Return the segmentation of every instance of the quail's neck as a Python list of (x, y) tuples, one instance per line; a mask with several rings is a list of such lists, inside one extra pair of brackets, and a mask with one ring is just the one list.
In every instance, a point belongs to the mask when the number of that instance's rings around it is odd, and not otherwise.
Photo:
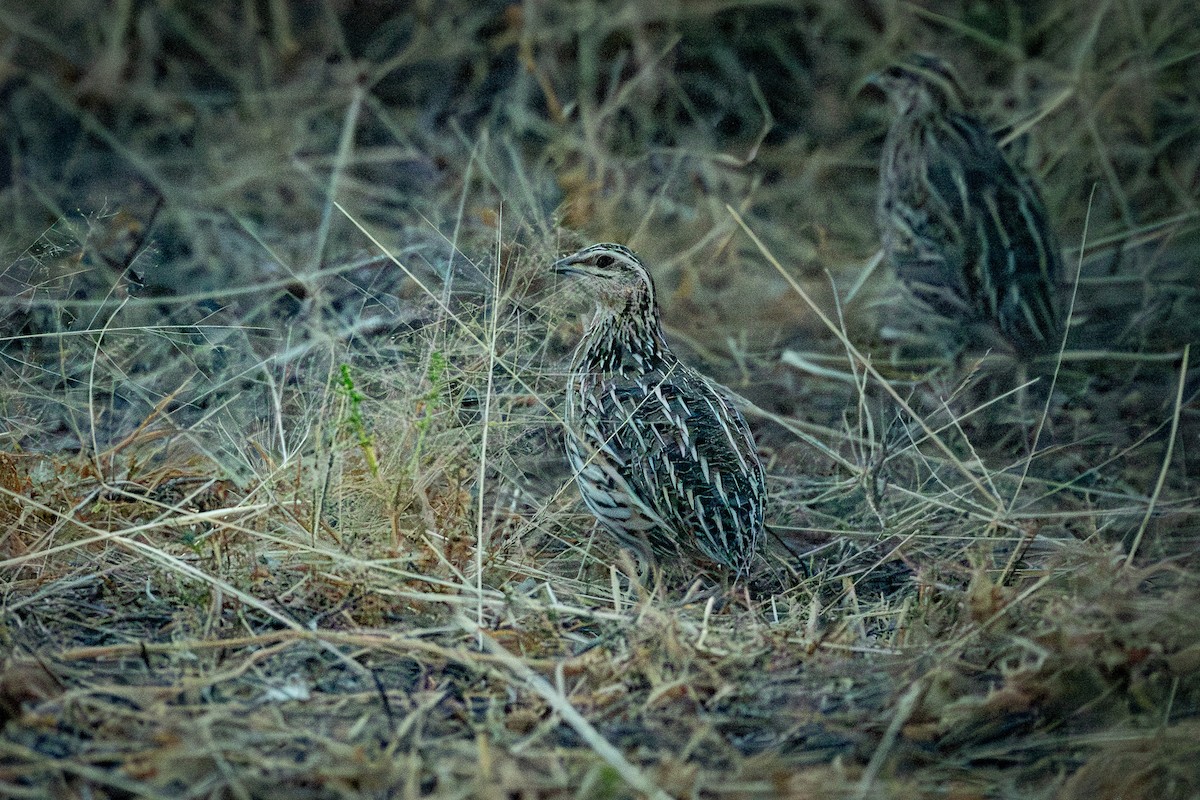
[(588, 323), (581, 355), (591, 372), (635, 374), (668, 367), (676, 359), (665, 340), (656, 310), (652, 309), (647, 313), (615, 315), (598, 309), (596, 316)]

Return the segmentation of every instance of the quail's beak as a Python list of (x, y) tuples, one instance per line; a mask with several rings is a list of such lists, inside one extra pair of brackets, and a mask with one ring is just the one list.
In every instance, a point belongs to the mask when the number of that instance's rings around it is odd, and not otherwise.
[(566, 256), (555, 261), (552, 266), (555, 273), (559, 275), (579, 274), (583, 274), (582, 271), (575, 267), (576, 262), (573, 256)]

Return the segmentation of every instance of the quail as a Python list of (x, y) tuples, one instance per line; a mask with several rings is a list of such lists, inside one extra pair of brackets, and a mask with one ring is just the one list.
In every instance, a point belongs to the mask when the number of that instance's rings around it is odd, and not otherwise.
[(594, 296), (595, 305), (573, 357), (565, 407), (567, 454), (584, 501), (602, 527), (651, 564), (673, 558), (697, 558), (746, 575), (762, 539), (765, 493), (764, 470), (748, 425), (732, 401), (729, 391), (680, 361), (665, 341), (653, 281), (643, 262), (625, 246), (609, 243), (592, 245), (554, 263), (556, 273), (573, 276)]
[(892, 114), (883, 149), (876, 217), (886, 258), (918, 304), (951, 323), (993, 329), (1022, 358), (1058, 349), (1063, 328), (1058, 294), (1063, 272), (1060, 250), (1041, 196), (1029, 176), (1012, 164), (987, 126), (965, 111), (962, 88), (950, 67), (935, 55), (915, 54), (869, 79), (887, 95)]

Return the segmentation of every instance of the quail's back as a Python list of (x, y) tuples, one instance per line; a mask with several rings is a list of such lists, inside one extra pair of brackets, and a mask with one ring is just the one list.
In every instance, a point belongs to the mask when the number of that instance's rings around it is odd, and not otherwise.
[(935, 57), (919, 53), (871, 78), (887, 94), (894, 115), (884, 143), (877, 217), (886, 256), (917, 301), (944, 318), (959, 322), (987, 322), (1022, 356), (1051, 351), (1058, 347), (1063, 334), (1058, 289), (1062, 278), (1061, 253), (1040, 194), (1030, 178), (1008, 161), (992, 133), (977, 118), (965, 113), (958, 81), (948, 66)]
[(574, 355), (566, 402), (567, 451), (584, 500), (601, 525), (646, 558), (699, 556), (743, 574), (747, 571), (762, 537), (765, 490), (763, 469), (746, 421), (734, 406), (726, 390), (679, 361), (663, 337), (653, 283), (644, 266), (629, 249), (616, 244), (598, 244), (555, 262), (556, 272), (578, 276), (595, 297), (596, 306)]

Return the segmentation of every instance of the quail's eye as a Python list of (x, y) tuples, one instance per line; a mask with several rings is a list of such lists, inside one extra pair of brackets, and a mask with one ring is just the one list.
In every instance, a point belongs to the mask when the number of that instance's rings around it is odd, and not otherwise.
[(598, 257), (596, 263), (598, 267), (605, 268), (611, 267), (615, 263), (615, 259), (610, 255), (605, 254)]

